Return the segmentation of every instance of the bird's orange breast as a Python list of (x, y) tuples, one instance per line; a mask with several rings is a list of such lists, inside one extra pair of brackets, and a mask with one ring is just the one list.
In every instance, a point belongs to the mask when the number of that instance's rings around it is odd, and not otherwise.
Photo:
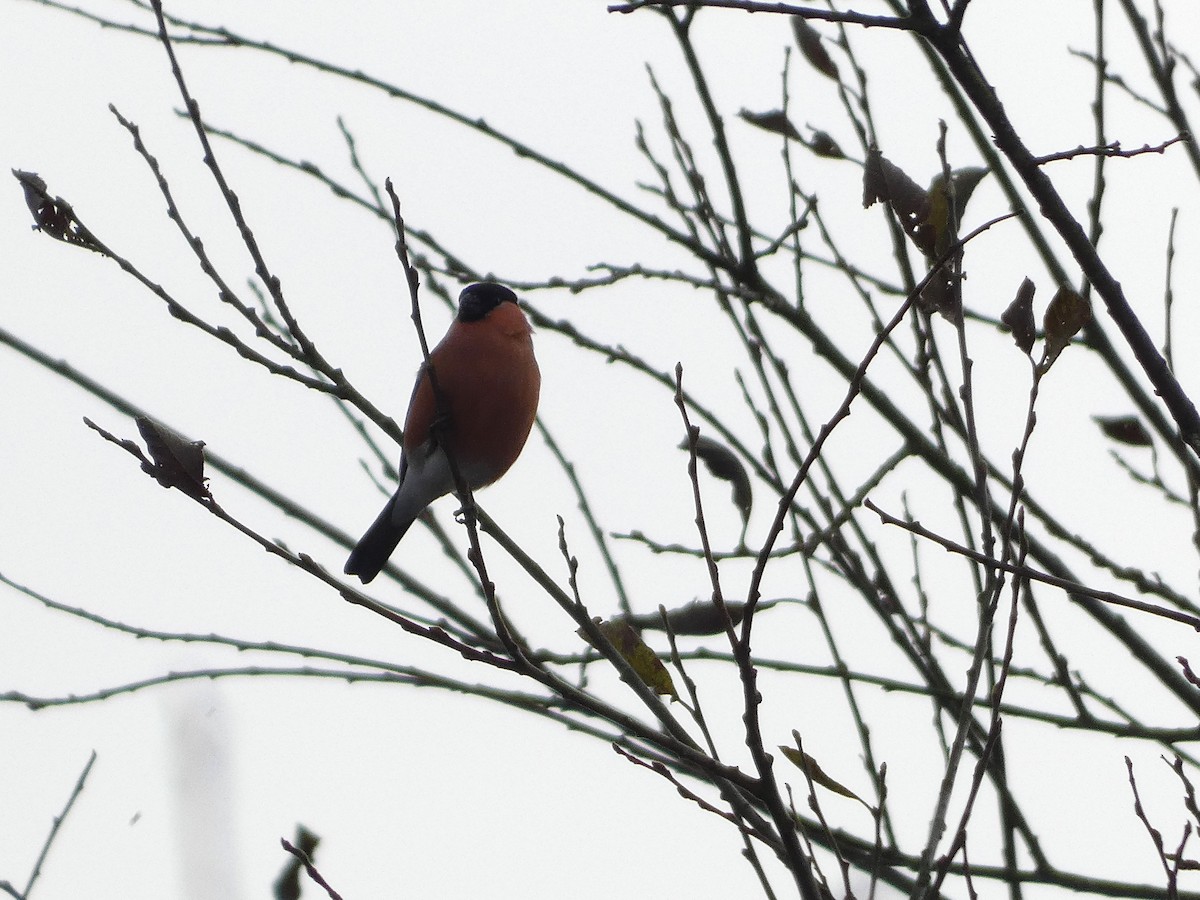
[(427, 371), (422, 373), (412, 397), (405, 426), (404, 447), (406, 454), (417, 454), (432, 435), (448, 444), (452, 456), (473, 489), (492, 483), (509, 469), (522, 450), (536, 416), (540, 387), (540, 374), (533, 351), (530, 325), (517, 305), (508, 301), (494, 308), (485, 318), (474, 322), (455, 321), (430, 356), (447, 418), (434, 429), (438, 411)]

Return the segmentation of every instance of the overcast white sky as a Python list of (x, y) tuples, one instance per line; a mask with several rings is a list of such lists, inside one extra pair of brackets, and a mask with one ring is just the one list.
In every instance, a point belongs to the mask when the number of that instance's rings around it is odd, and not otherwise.
[[(757, 888), (730, 829), (600, 743), (470, 697), (333, 681), (252, 679), (172, 686), (97, 704), (38, 712), (0, 705), (0, 876), (19, 885), (91, 750), (99, 760), (47, 863), (35, 897), (262, 897), (285, 860), (277, 841), (301, 821), (324, 838), (317, 861), (344, 897), (750, 896)], [(387, 626), (269, 556), (174, 492), (159, 490), (127, 456), (82, 425), (84, 415), (126, 437), (133, 425), (78, 389), (0, 348), (0, 572), (59, 601), (142, 627), (322, 646), (429, 666), (473, 682), (484, 674)], [(670, 92), (687, 87), (677, 50), (655, 15), (610, 16), (601, 2), (440, 3), (171, 3), (167, 9), (374, 74), (492, 124), (629, 198), (651, 174), (633, 145), (636, 118), (662, 147), (645, 62)], [(683, 257), (581, 192), (427, 112), (286, 63), (241, 52), (183, 47), (180, 53), (193, 93), (212, 122), (353, 179), (335, 117), (343, 116), (372, 175), (394, 179), (410, 224), (433, 232), (474, 266), (510, 282), (579, 275), (596, 262), (678, 265)], [(0, 325), (73, 365), (357, 535), (382, 501), (360, 467), (361, 443), (329, 404), (265, 376), (177, 322), (111, 262), (33, 233), (16, 182), (0, 190)], [(0, 19), (0, 164), (39, 172), (97, 234), (199, 309), (218, 309), (168, 220), (155, 184), (107, 104), (138, 124), (193, 225), (241, 286), (251, 270), (203, 166), (160, 47), (21, 0), (2, 0)], [(298, 314), (323, 348), (382, 407), (400, 418), (419, 357), (387, 228), (312, 183), (220, 144), (219, 155)], [(607, 522), (690, 543), (692, 514), (674, 407), (615, 368), (584, 362), (561, 341), (539, 336), (545, 421), (580, 467)], [(1084, 1), (976, 3), (969, 20), (984, 67), (1000, 66), (1003, 96), (1047, 152), (1090, 142), (1089, 71), (1061, 46), (1090, 47)], [(59, 697), (176, 670), (251, 664), (251, 659), (194, 644), (142, 642), (48, 611), (8, 590), (0, 592), (0, 689)], [(638, 283), (593, 300), (553, 291), (532, 297), (550, 316), (571, 317), (665, 369), (680, 361), (697, 390), (737, 390), (719, 359), (723, 339), (690, 326), (685, 290)], [(736, 144), (763, 168), (749, 200), (781, 223), (776, 143), (735, 120), (737, 110), (777, 107), (786, 19), (709, 11), (696, 27)], [(536, 437), (513, 472), (480, 500), (554, 575), (563, 576), (554, 517), (579, 541), (585, 599), (604, 614), (615, 608), (568, 489)], [(937, 119), (954, 115), (925, 77), (907, 78), (917, 58), (898, 34), (855, 33), (863, 57), (880, 61), (876, 99), (889, 155), (924, 179), (936, 169)], [(1105, 239), (1128, 250), (1118, 275), (1131, 291), (1160, 296), (1166, 202), (1146, 212), (1142, 199), (1171, 194), (1171, 155), (1136, 164), (1139, 178), (1114, 179), (1112, 202), (1129, 205)], [(575, 627), (497, 553), (488, 562), (515, 619), (537, 639), (561, 646)], [(214, 477), (216, 495), (230, 511), (338, 571), (344, 551)], [(642, 609), (706, 594), (703, 573), (687, 562), (655, 558), (636, 571)], [(1079, 841), (1129, 804), (1109, 747), (1092, 807), (1075, 815)], [(802, 122), (839, 128), (830, 83), (801, 71), (792, 85)], [(819, 700), (803, 696), (774, 721), (780, 742), (799, 726), (829, 758), (846, 748), (821, 734)], [(1030, 262), (1021, 251), (987, 254), (970, 277), (1009, 296)], [(455, 589), (432, 542), (415, 534), (401, 547), (417, 577)], [(1097, 399), (1085, 368), (1062, 367), (1080, 386), (1046, 392), (1047, 414)], [(1131, 146), (1171, 137), (1160, 121), (1131, 112), (1121, 139)], [(1083, 466), (1042, 482), (1047, 493), (1085, 490), (1095, 471)], [(1148, 854), (1105, 847), (1111, 865), (1157, 874)], [(802, 658), (811, 635), (783, 629), (766, 648)], [(855, 203), (822, 211), (850, 229), (870, 216)], [(1179, 35), (1200, 28), (1189, 2), (1172, 6)], [(1000, 195), (984, 182), (979, 219), (1005, 211)], [(137, 14), (129, 4), (96, 0), (87, 8), (123, 19)], [(731, 547), (739, 526), (734, 515), (714, 523), (715, 540)], [(856, 829), (862, 808), (833, 799), (830, 808)], [(953, 161), (971, 165), (966, 136), (950, 132)], [(898, 701), (891, 728), (928, 710)], [(438, 337), (448, 317), (429, 302), (426, 327)], [(1120, 497), (1104, 497), (1096, 508), (1120, 525)], [(830, 165), (821, 177), (851, 185), (858, 173)], [(1197, 284), (1194, 260), (1181, 253), (1177, 278)], [(1195, 246), (1195, 222), (1183, 217), (1180, 246)], [(1159, 536), (1130, 532), (1124, 539), (1152, 550)], [(855, 757), (845, 767), (866, 789)]]

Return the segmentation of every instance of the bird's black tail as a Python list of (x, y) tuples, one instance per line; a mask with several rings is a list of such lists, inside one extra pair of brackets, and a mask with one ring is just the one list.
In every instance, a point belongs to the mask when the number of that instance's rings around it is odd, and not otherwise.
[(354, 548), (345, 564), (344, 571), (347, 575), (355, 575), (365, 584), (371, 582), (378, 574), (384, 566), (411, 524), (411, 521), (398, 524), (394, 519), (395, 496), (385, 506), (379, 515)]

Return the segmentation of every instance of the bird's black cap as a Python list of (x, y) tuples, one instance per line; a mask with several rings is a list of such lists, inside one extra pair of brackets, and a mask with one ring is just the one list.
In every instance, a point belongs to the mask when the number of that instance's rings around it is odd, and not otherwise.
[(469, 285), (460, 292), (457, 320), (461, 322), (472, 322), (482, 320), (494, 309), (504, 302), (517, 303), (517, 298), (514, 292), (505, 286), (491, 282), (482, 282)]

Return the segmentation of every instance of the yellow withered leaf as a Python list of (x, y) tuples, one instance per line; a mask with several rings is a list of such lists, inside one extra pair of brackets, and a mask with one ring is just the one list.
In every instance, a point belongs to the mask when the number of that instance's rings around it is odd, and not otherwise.
[[(596, 619), (596, 625), (617, 651), (626, 661), (641, 680), (657, 694), (669, 696), (678, 701), (679, 696), (673, 683), (670, 673), (655, 653), (642, 639), (640, 635), (626, 620), (605, 620)], [(580, 629), (577, 633), (587, 641), (586, 630)]]
[(778, 747), (785, 757), (805, 773), (813, 782), (837, 794), (857, 801), (871, 811), (870, 805), (855, 793), (828, 775), (811, 755), (799, 749), (781, 745)]

